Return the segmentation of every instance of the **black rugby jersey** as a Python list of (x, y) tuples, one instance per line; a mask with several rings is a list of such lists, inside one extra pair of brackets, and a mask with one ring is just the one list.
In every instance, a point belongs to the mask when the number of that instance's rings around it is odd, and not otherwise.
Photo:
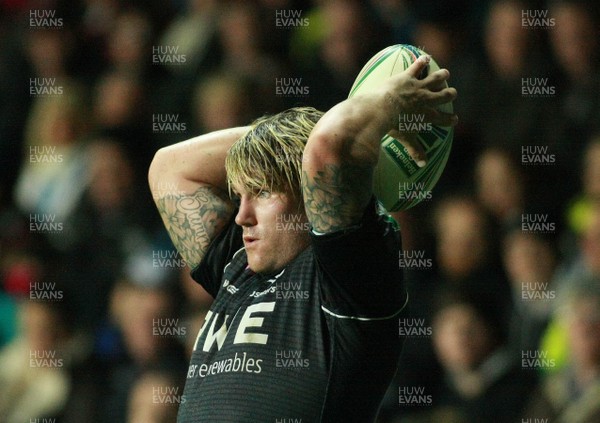
[(398, 260), (399, 238), (390, 222), (377, 214), (373, 201), (357, 227), (334, 234), (312, 235), (312, 244), (284, 268), (272, 274), (257, 274), (248, 269), (241, 228), (232, 222), (213, 242), (202, 263), (191, 274), (215, 299), (196, 340), (178, 416), (178, 423), (246, 422), (251, 423), (303, 422), (371, 422), (375, 419), (380, 403), (396, 369), (402, 343), (398, 328), (398, 318), (407, 300)]

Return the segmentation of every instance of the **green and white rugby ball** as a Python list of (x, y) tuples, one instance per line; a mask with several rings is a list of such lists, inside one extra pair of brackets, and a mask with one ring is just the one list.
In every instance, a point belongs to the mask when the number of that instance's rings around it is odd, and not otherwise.
[[(424, 122), (423, 116), (401, 115), (399, 119), (399, 131), (416, 132), (418, 141), (422, 144), (428, 159), (426, 166), (420, 169), (400, 142), (387, 134), (382, 138), (379, 160), (375, 170), (373, 191), (384, 208), (390, 212), (409, 209), (424, 200), (430, 199), (432, 190), (441, 176), (447, 162), (451, 149), (454, 132), (452, 127), (443, 127)], [(399, 44), (388, 47), (374, 55), (363, 68), (357, 77), (350, 91), (349, 97), (369, 92), (377, 88), (389, 77), (405, 70), (420, 56), (426, 53), (420, 49), (410, 45)], [(453, 113), (452, 102), (437, 107), (441, 112)], [(427, 74), (441, 69), (432, 58), (427, 69)]]

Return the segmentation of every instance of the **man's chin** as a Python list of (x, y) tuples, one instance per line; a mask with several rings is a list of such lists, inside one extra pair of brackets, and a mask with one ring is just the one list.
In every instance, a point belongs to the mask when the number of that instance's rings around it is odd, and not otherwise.
[(248, 260), (248, 267), (252, 272), (257, 273), (269, 273), (275, 270), (272, 266), (269, 266), (258, 258), (254, 258), (254, 259), (249, 257)]
[(259, 273), (264, 271), (263, 266), (261, 266), (261, 262), (256, 257), (252, 257), (248, 256), (248, 268), (254, 272), (255, 273)]

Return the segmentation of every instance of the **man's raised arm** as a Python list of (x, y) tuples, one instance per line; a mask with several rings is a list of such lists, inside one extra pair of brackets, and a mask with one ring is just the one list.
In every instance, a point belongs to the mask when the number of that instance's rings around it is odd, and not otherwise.
[(327, 233), (347, 228), (358, 223), (372, 195), (373, 171), (378, 161), (381, 137), (387, 133), (401, 140), (415, 160), (425, 160), (424, 152), (414, 136), (398, 133), (399, 113), (421, 113), (427, 121), (444, 126), (454, 125), (457, 120), (456, 116), (439, 112), (434, 107), (453, 100), (456, 96), (456, 89), (444, 86), (449, 74), (447, 70), (438, 70), (420, 81), (417, 77), (429, 62), (429, 56), (422, 56), (405, 71), (388, 79), (379, 90), (346, 100), (330, 109), (319, 121), (310, 135), (303, 155), (302, 186), (306, 214), (314, 230), (320, 233)]
[(191, 269), (197, 266), (204, 256), (211, 241), (215, 238), (232, 216), (234, 207), (228, 196), (226, 174), (224, 165), (227, 152), (231, 145), (248, 131), (250, 127), (240, 127), (210, 133), (160, 149), (155, 155), (149, 169), (148, 179), (153, 198), (167, 230), (177, 250)]

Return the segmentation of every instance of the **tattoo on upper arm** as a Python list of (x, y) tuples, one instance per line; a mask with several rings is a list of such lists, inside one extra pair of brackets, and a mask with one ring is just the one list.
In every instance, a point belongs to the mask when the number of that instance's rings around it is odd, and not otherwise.
[(303, 171), (303, 189), (304, 203), (307, 216), (314, 230), (323, 233), (331, 232), (346, 228), (359, 222), (372, 193), (372, 166), (345, 164), (328, 164), (311, 177), (307, 171)]
[(156, 200), (156, 205), (168, 232), (177, 250), (188, 265), (192, 269), (200, 263), (212, 240), (229, 220), (234, 210), (233, 206), (225, 194), (214, 188), (206, 186), (201, 186), (192, 194), (169, 194)]

